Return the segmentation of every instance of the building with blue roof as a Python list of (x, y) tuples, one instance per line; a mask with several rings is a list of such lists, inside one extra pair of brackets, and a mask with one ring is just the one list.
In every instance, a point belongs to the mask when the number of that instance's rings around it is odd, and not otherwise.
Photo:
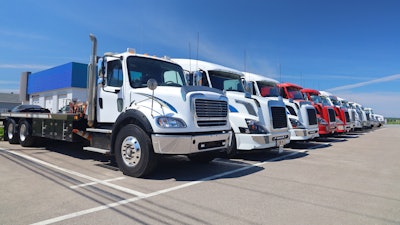
[(20, 95), (25, 96), (24, 103), (27, 104), (33, 104), (40, 105), (48, 109), (53, 113), (55, 113), (64, 106), (69, 104), (72, 101), (80, 101), (85, 102), (87, 93), (86, 89), (87, 85), (87, 64), (77, 63), (75, 61), (35, 73), (26, 72), (21, 75), (20, 90)]

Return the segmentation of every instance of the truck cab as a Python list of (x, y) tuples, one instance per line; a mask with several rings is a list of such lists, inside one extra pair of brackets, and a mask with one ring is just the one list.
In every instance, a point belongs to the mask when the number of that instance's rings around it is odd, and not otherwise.
[(349, 102), (349, 106), (356, 111), (354, 124), (354, 129), (359, 130), (360, 130), (367, 127), (367, 119), (365, 111), (364, 111), (362, 106), (360, 104), (353, 102)]
[(368, 107), (364, 108), (365, 112), (366, 112), (367, 120), (369, 120), (370, 124), (370, 128), (378, 127), (379, 126), (379, 122), (375, 116), (375, 115), (372, 108), (366, 108)]
[(339, 97), (337, 97), (338, 103), (339, 101), (340, 106), (345, 108), (349, 111), (348, 112), (350, 119), (349, 117), (350, 130), (354, 130), (355, 128), (355, 122), (356, 110), (352, 108), (347, 100)]
[(318, 122), (319, 130), (319, 134), (322, 135), (330, 135), (334, 133), (336, 129), (336, 115), (334, 110), (332, 106), (330, 106), (325, 98), (321, 96), (319, 91), (314, 89), (304, 88), (301, 91), (306, 99), (310, 101), (313, 105), (317, 111)]
[(277, 83), (277, 87), (279, 87), (280, 91), (280, 95), (283, 99), (289, 114), (291, 129), (291, 140), (302, 141), (311, 140), (319, 136), (319, 129), (318, 125), (317, 112), (315, 108), (310, 101), (304, 99), (303, 95), (301, 92), (302, 87), (295, 84), (289, 83)]
[(320, 91), (321, 95), (325, 97), (328, 101), (330, 106), (334, 107), (334, 109), (336, 114), (336, 118), (337, 124), (336, 133), (341, 134), (348, 132), (351, 130), (350, 119), (349, 113), (347, 109), (341, 106), (337, 99), (337, 97), (328, 92), (324, 91)]
[(232, 157), (239, 150), (267, 149), (276, 148), (281, 148), (290, 141), (287, 123), (287, 119), (284, 105), (282, 101), (276, 100), (270, 100), (251, 94), (250, 90), (244, 91), (249, 85), (243, 85), (244, 74), (239, 71), (212, 63), (198, 60), (184, 59), (172, 59), (182, 66), (188, 73), (190, 77), (194, 77), (193, 85), (198, 85), (210, 87), (225, 92), (229, 102), (230, 123), (233, 131), (233, 136), (230, 148), (228, 148), (227, 155)]

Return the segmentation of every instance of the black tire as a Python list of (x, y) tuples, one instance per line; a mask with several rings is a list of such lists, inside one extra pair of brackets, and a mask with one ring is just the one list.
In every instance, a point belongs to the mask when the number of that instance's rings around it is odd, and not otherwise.
[(123, 127), (122, 127), (117, 136), (115, 143), (115, 158), (119, 168), (123, 173), (123, 174), (134, 177), (141, 177), (145, 176), (149, 174), (156, 168), (157, 162), (157, 155), (155, 154), (152, 146), (150, 137), (138, 126), (133, 124), (129, 124)]
[(19, 143), (24, 147), (31, 147), (35, 145), (36, 138), (33, 136), (32, 135), (32, 128), (30, 122), (27, 120), (24, 119), (19, 122), (19, 136), (18, 134), (19, 139)]
[(9, 119), (7, 123), (7, 127), (4, 129), (8, 130), (4, 133), (7, 133), (7, 138), (9, 143), (12, 144), (19, 144), (18, 129), (16, 122), (12, 119)]
[(236, 137), (234, 132), (232, 129), (232, 137), (231, 144), (230, 142), (226, 150), (225, 155), (226, 158), (233, 158), (237, 153), (238, 152), (237, 147)]
[(3, 128), (4, 126), (3, 133), (3, 139), (4, 141), (8, 141), (7, 125), (7, 120), (4, 120), (3, 123)]
[(192, 154), (188, 155), (188, 157), (192, 162), (201, 163), (203, 164), (211, 162), (212, 160), (216, 158), (217, 154), (215, 151), (210, 151), (212, 152), (205, 152)]

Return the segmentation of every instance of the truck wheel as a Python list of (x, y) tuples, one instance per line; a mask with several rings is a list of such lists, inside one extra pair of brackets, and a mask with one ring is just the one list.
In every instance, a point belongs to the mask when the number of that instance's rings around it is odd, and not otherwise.
[(4, 141), (8, 141), (8, 131), (7, 133), (8, 128), (7, 124), (7, 120), (4, 120), (3, 123), (4, 127), (3, 132), (3, 139)]
[(32, 135), (32, 129), (31, 125), (28, 120), (23, 119), (25, 120), (21, 120), (19, 124), (19, 141), (22, 147), (29, 147), (34, 146), (36, 138), (33, 136)]
[(16, 122), (13, 119), (9, 119), (7, 125), (7, 132), (8, 142), (11, 144), (17, 144), (19, 143), (19, 139), (18, 135)]
[(230, 144), (228, 146), (226, 150), (226, 158), (230, 158), (234, 157), (237, 153), (237, 144), (235, 135), (233, 129), (232, 131), (232, 140)]
[(115, 155), (118, 166), (121, 171), (126, 175), (136, 177), (142, 177), (152, 172), (155, 168), (157, 164), (157, 157), (153, 149), (150, 138), (139, 126), (133, 124), (129, 124), (121, 128), (118, 134), (116, 139), (115, 146)]
[(207, 152), (197, 153), (189, 155), (188, 154), (188, 158), (193, 162), (200, 163), (207, 163), (211, 162), (215, 157), (216, 159), (216, 152), (214, 151), (210, 151), (212, 152)]

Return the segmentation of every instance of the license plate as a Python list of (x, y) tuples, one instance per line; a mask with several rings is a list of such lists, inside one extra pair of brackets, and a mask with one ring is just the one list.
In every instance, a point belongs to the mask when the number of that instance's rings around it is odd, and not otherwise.
[(285, 139), (281, 139), (276, 141), (277, 142), (277, 146), (284, 146), (285, 144)]
[(317, 131), (310, 131), (309, 134), (313, 134), (317, 133)]

